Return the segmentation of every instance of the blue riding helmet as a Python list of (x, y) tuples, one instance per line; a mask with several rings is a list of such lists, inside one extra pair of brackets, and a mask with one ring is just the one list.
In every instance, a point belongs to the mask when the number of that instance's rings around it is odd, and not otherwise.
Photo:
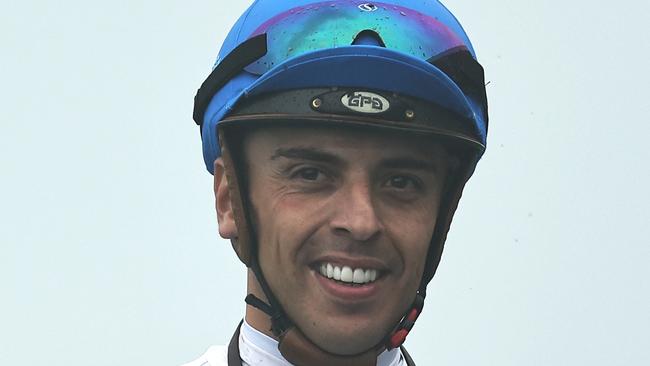
[(195, 99), (194, 120), (201, 126), (204, 161), (209, 172), (213, 173), (213, 163), (221, 154), (216, 127), (241, 101), (261, 94), (305, 88), (330, 87), (360, 87), (413, 97), (439, 105), (453, 112), (473, 126), (471, 139), (484, 148), (478, 151), (479, 158), (485, 147), (488, 122), (483, 70), (477, 61), (472, 45), (458, 21), (441, 3), (435, 0), (403, 0), (398, 3), (371, 2), (360, 0), (337, 0), (318, 2), (310, 0), (279, 1), (275, 0), (256, 0), (237, 22), (225, 40), (212, 73), (199, 90)]

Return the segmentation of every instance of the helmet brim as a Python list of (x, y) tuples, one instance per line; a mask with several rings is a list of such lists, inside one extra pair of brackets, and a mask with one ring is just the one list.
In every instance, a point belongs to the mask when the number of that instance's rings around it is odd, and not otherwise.
[(453, 111), (463, 118), (472, 118), (474, 113), (470, 103), (461, 90), (445, 73), (426, 61), (378, 46), (355, 45), (311, 52), (288, 60), (269, 71), (248, 87), (242, 94), (248, 96), (276, 91), (318, 87), (351, 87), (380, 90), (415, 97), (435, 103)]

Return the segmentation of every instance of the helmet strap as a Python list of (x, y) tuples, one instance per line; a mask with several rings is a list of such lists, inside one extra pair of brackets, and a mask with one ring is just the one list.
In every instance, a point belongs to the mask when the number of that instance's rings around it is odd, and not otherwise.
[[(250, 205), (247, 199), (248, 195), (244, 194), (246, 187), (244, 179), (237, 167), (245, 167), (244, 161), (234, 161), (233, 156), (241, 156), (241, 137), (236, 132), (226, 128), (220, 128), (218, 131), (225, 171), (235, 221), (237, 228), (238, 238), (232, 244), (241, 261), (252, 270), (269, 304), (250, 293), (246, 298), (246, 303), (262, 311), (270, 316), (272, 325), (271, 330), (276, 337), (280, 337), (292, 325), (271, 290), (264, 276), (258, 260), (258, 245), (253, 225), (250, 219)], [(235, 143), (235, 152), (231, 151), (230, 142)]]
[(268, 304), (253, 294), (248, 294), (245, 299), (245, 302), (249, 305), (254, 307), (265, 313), (270, 317), (271, 323), (271, 329), (270, 329), (275, 336), (280, 339), (287, 330), (293, 327), (293, 323), (288, 318), (272, 292), (261, 270), (257, 256), (253, 256), (251, 263), (251, 268), (265, 296), (268, 300)]
[[(478, 159), (477, 155), (467, 155), (459, 157), (461, 158), (452, 164), (449, 168), (441, 196), (442, 198), (438, 211), (439, 213), (431, 242), (427, 253), (424, 270), (419, 291), (426, 290), (427, 284), (431, 281), (435, 274), (441, 259), (448, 232), (455, 212), (458, 206), (465, 184), (472, 175)], [(465, 152), (460, 152), (460, 154), (468, 154)]]

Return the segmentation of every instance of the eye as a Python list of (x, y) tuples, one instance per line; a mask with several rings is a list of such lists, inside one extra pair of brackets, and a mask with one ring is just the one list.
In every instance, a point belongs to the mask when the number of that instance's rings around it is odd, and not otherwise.
[(400, 175), (396, 175), (398, 176), (393, 176), (389, 178), (386, 184), (388, 187), (401, 190), (412, 189), (416, 189), (420, 188), (421, 184), (415, 179), (411, 177)]
[(300, 169), (293, 174), (293, 176), (304, 180), (311, 181), (316, 181), (321, 177), (322, 173), (319, 169), (311, 167), (306, 167), (308, 168), (304, 168)]

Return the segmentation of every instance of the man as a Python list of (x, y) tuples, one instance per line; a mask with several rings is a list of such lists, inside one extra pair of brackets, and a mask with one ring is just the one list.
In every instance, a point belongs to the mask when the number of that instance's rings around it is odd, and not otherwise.
[(195, 97), (194, 119), (201, 127), (205, 164), (213, 176), (220, 236), (230, 240), (238, 256), (249, 269), (246, 314), (228, 346), (214, 346), (190, 365), (414, 365), (402, 344), (423, 308), (427, 285), (435, 273), (449, 226), (464, 186), (485, 149), (487, 126), (487, 105), (482, 67), (477, 63), (472, 46), (457, 20), (437, 1), (410, 0), (379, 2), (344, 0), (317, 2), (310, 0), (256, 0), (233, 28), (222, 47), (217, 64)]

